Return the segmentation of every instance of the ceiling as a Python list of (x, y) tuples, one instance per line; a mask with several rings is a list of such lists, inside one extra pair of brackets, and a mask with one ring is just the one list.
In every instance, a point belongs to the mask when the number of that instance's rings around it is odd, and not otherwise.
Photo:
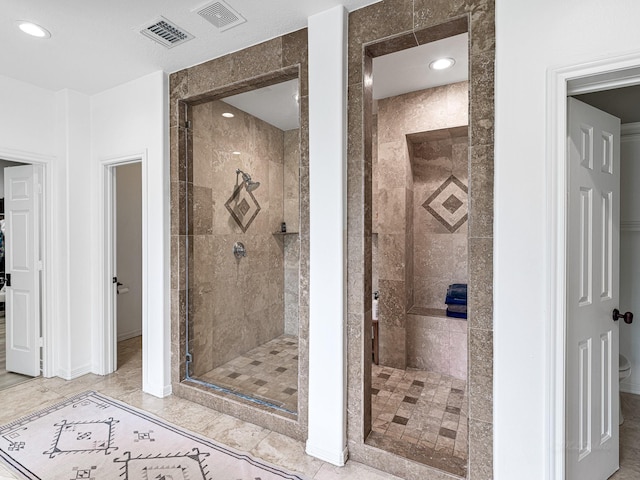
[(622, 124), (640, 122), (640, 84), (632, 86), (580, 95), (576, 95), (575, 98), (617, 117), (620, 118)]
[[(246, 23), (221, 32), (194, 11), (212, 2), (197, 0), (0, 0), (0, 44), (3, 45), (0, 64), (0, 74), (54, 91), (67, 88), (87, 94), (94, 94), (158, 70), (173, 72), (270, 39), (306, 27), (308, 17), (338, 5), (344, 5), (350, 12), (379, 0), (227, 0), (226, 3), (246, 19)], [(194, 39), (168, 49), (140, 34), (139, 30), (160, 17), (164, 17), (193, 35)], [(51, 31), (51, 39), (39, 39), (25, 35), (16, 26), (17, 20), (29, 20)]]
[(295, 129), (299, 127), (299, 106), (298, 87), (299, 81), (295, 79), (239, 94), (225, 98), (224, 102), (229, 104), (258, 118), (284, 131)]
[[(373, 58), (373, 98), (377, 100), (402, 94), (448, 84), (464, 81), (468, 79), (468, 33), (465, 33), (426, 44), (379, 57)], [(433, 61), (440, 58), (453, 58), (456, 62), (451, 68), (444, 70), (432, 70), (428, 65)]]

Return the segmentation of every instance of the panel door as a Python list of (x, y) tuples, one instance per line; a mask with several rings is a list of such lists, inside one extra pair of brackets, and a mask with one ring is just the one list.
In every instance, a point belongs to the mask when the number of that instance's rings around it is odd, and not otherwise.
[(40, 372), (40, 295), (39, 282), (40, 272), (39, 249), (39, 185), (37, 168), (32, 165), (4, 168), (5, 208), (5, 270), (10, 283), (6, 289), (6, 370), (31, 376), (38, 376)]
[(566, 410), (566, 471), (568, 480), (605, 480), (619, 468), (619, 398), (618, 369), (619, 333), (618, 324), (612, 320), (612, 310), (618, 307), (619, 293), (619, 239), (620, 181), (619, 162), (620, 120), (575, 99), (568, 98), (569, 157), (567, 279)]

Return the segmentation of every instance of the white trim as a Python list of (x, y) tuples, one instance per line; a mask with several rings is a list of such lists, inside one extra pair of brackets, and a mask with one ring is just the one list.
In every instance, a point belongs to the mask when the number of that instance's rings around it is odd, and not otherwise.
[(112, 217), (113, 201), (113, 168), (128, 164), (141, 163), (142, 187), (142, 325), (143, 343), (142, 347), (143, 367), (142, 377), (144, 386), (148, 374), (147, 369), (143, 366), (148, 365), (147, 359), (149, 352), (145, 333), (148, 327), (148, 274), (147, 270), (148, 260), (148, 226), (147, 175), (148, 155), (146, 151), (105, 159), (99, 161), (100, 209), (100, 235), (99, 256), (101, 260), (99, 264), (100, 276), (99, 284), (101, 293), (100, 298), (101, 305), (94, 345), (100, 353), (98, 357), (101, 363), (96, 367), (99, 373), (104, 375), (115, 372), (116, 367), (117, 335), (113, 307), (112, 267), (113, 263), (112, 253), (113, 249)]
[[(152, 384), (148, 384), (143, 390), (144, 392), (159, 398), (163, 398), (168, 396), (172, 394), (172, 385), (165, 385), (164, 387), (160, 386), (159, 388)], [(144, 334), (143, 336), (143, 342), (144, 340)]]
[(91, 364), (86, 364), (86, 365), (70, 370), (62, 369), (58, 371), (58, 376), (66, 380), (72, 380), (81, 376), (92, 372)]
[(621, 383), (620, 384), (620, 391), (626, 393), (632, 393), (630, 394), (640, 395), (640, 384), (629, 382), (623, 382)]
[(0, 148), (0, 157), (4, 160), (26, 163), (33, 164), (33, 163), (44, 164), (48, 164), (56, 160), (56, 156), (45, 155), (33, 152), (26, 151), (6, 148)]
[(345, 448), (340, 454), (336, 455), (334, 451), (330, 451), (320, 447), (311, 444), (309, 440), (306, 443), (306, 453), (312, 456), (324, 461), (340, 467), (344, 466), (348, 458), (348, 448)]
[(623, 231), (640, 231), (640, 221), (621, 221), (620, 224), (620, 230)]
[(632, 123), (621, 124), (621, 136), (623, 141), (633, 137), (640, 134), (640, 122), (636, 122)]
[(42, 303), (41, 308), (41, 320), (42, 326), (40, 334), (43, 339), (42, 354), (42, 376), (47, 378), (55, 376), (57, 372), (57, 368), (55, 356), (56, 334), (59, 330), (56, 312), (58, 304), (58, 289), (55, 274), (60, 268), (59, 256), (52, 253), (57, 251), (59, 236), (54, 234), (60, 222), (54, 220), (58, 210), (55, 201), (55, 194), (57, 182), (54, 182), (54, 178), (57, 173), (56, 162), (56, 157), (27, 151), (4, 148), (0, 148), (0, 158), (7, 160), (42, 166), (44, 178), (42, 182), (42, 201), (43, 207), (41, 211), (42, 219), (44, 245), (42, 245), (43, 279), (43, 288), (41, 292)]
[(140, 336), (142, 335), (142, 329), (137, 329), (137, 330), (121, 333), (123, 332), (118, 332), (117, 337), (117, 341), (119, 342)]
[(549, 389), (545, 406), (549, 413), (548, 418), (546, 441), (549, 454), (546, 467), (549, 479), (563, 479), (565, 467), (565, 393), (566, 289), (566, 246), (567, 232), (566, 211), (567, 165), (566, 114), (567, 94), (586, 93), (640, 83), (640, 53), (598, 60), (593, 62), (550, 69), (547, 78), (547, 159), (546, 163), (547, 179), (547, 246), (548, 310), (549, 314), (546, 331), (547, 347), (547, 371)]
[[(582, 77), (572, 76), (573, 82), (568, 87), (567, 95), (576, 95), (616, 89), (640, 84), (640, 67), (624, 65), (614, 69), (608, 70), (600, 70), (592, 73), (588, 73)], [(607, 60), (600, 60), (600, 61), (581, 65), (598, 66), (607, 65)]]

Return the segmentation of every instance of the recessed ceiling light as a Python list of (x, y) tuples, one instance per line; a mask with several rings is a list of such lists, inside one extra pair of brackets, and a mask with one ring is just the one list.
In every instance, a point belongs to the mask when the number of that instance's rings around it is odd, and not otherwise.
[(38, 25), (31, 22), (23, 21), (18, 21), (17, 24), (21, 31), (29, 35), (39, 38), (50, 38), (51, 36), (50, 32), (44, 28)]
[(226, 113), (222, 113), (222, 116), (226, 118), (233, 118), (234, 116), (234, 114), (229, 112), (224, 112)]
[(434, 61), (429, 64), (429, 67), (434, 70), (442, 70), (450, 68), (455, 64), (455, 60), (452, 58), (441, 58), (439, 59)]
[(242, 153), (239, 151), (233, 151), (232, 154), (235, 155), (239, 155)]

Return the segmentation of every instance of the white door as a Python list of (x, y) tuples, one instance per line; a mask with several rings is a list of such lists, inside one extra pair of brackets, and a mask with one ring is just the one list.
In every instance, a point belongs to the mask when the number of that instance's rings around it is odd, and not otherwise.
[(568, 98), (569, 191), (568, 195), (567, 296), (566, 387), (566, 479), (571, 480), (605, 480), (619, 468), (619, 399), (618, 368), (619, 336), (618, 322), (613, 322), (612, 311), (619, 306), (619, 243), (620, 179), (619, 164), (620, 120), (575, 99)]
[(4, 168), (5, 210), (5, 269), (7, 278), (6, 303), (6, 370), (31, 376), (38, 376), (40, 372), (40, 301), (39, 280), (41, 265), (39, 255), (39, 201), (40, 191), (37, 166), (29, 165)]

